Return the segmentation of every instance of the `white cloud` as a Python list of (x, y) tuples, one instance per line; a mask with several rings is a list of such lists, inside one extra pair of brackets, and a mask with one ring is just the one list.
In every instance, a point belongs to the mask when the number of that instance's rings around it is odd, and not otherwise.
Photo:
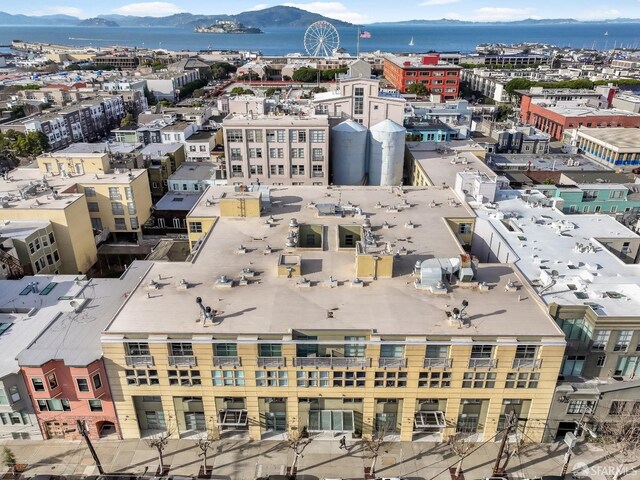
[(460, 0), (425, 0), (418, 5), (421, 6), (429, 6), (442, 5), (446, 5), (460, 2)]
[(113, 10), (113, 12), (122, 15), (143, 16), (160, 17), (170, 15), (177, 13), (184, 12), (185, 10), (173, 3), (156, 1), (154, 2), (149, 2), (133, 3), (121, 6)]
[(251, 7), (246, 9), (245, 11), (254, 11), (261, 10), (265, 9), (269, 7), (269, 4), (263, 3), (259, 4), (257, 4)]
[(322, 15), (331, 18), (357, 24), (364, 24), (369, 22), (370, 20), (369, 16), (349, 9), (343, 4), (339, 2), (324, 2), (318, 1), (304, 4), (300, 3), (285, 3), (284, 5), (298, 8)]
[(83, 13), (81, 9), (76, 7), (66, 6), (52, 6), (45, 9), (39, 10), (30, 14), (33, 15), (39, 16), (46, 15), (53, 15), (60, 14), (81, 17)]
[(583, 15), (580, 15), (576, 18), (587, 20), (596, 20), (603, 19), (616, 18), (621, 16), (621, 11), (615, 9), (599, 10), (595, 10), (591, 9)]

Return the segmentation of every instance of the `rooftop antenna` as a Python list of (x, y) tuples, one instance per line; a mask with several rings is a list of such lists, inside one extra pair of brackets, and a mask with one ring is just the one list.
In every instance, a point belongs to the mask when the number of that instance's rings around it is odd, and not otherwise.
[(452, 309), (453, 317), (453, 318), (459, 322), (459, 328), (463, 328), (462, 327), (465, 323), (463, 318), (465, 313), (465, 311), (469, 303), (466, 299), (462, 301), (461, 307), (460, 309), (456, 307)]

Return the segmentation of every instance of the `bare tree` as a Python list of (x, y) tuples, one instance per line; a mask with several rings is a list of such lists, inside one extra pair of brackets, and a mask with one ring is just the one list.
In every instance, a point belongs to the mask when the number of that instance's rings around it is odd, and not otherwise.
[(157, 432), (144, 439), (145, 444), (150, 448), (156, 449), (158, 456), (160, 472), (163, 472), (165, 468), (163, 453), (168, 444), (169, 440), (177, 430), (172, 418), (170, 415), (167, 419), (164, 430), (157, 431)]
[(456, 478), (461, 474), (462, 470), (463, 460), (475, 446), (475, 442), (472, 439), (474, 434), (469, 432), (461, 431), (463, 432), (458, 432), (449, 437), (448, 443), (455, 454), (460, 458), (454, 474)]
[(385, 437), (389, 430), (389, 423), (384, 423), (376, 428), (371, 436), (367, 438), (363, 438), (363, 445), (366, 451), (368, 451), (371, 462), (369, 473), (369, 475), (375, 475), (375, 471), (377, 460), (384, 445), (385, 447)]
[(202, 433), (195, 441), (196, 445), (201, 452), (199, 455), (203, 457), (203, 469), (205, 474), (208, 472), (208, 453), (220, 439), (220, 431), (215, 422), (214, 417), (211, 417), (209, 421), (205, 432)]
[(295, 476), (296, 468), (299, 458), (303, 458), (303, 453), (307, 446), (311, 443), (312, 439), (307, 437), (297, 426), (290, 426), (288, 430), (287, 440), (289, 448), (293, 451), (293, 460), (289, 472), (289, 476)]
[(613, 479), (617, 480), (627, 473), (627, 465), (637, 462), (640, 458), (640, 414), (633, 412), (627, 414), (623, 411), (625, 407), (621, 407), (618, 414), (615, 413), (598, 422), (596, 437), (596, 442), (600, 443), (603, 447), (616, 462), (616, 469)]

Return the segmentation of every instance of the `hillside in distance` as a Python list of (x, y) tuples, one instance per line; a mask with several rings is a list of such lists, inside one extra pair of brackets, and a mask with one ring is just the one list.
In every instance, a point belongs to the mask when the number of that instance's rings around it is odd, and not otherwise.
[(549, 25), (572, 24), (595, 24), (640, 23), (640, 19), (626, 18), (595, 20), (584, 21), (571, 18), (543, 19), (537, 19), (529, 18), (520, 20), (506, 21), (494, 21), (496, 22), (486, 21), (479, 22), (442, 18), (444, 19), (416, 19), (391, 22), (377, 22), (371, 25), (389, 26), (410, 25), (418, 26), (425, 25), (488, 25), (493, 24), (516, 25)]

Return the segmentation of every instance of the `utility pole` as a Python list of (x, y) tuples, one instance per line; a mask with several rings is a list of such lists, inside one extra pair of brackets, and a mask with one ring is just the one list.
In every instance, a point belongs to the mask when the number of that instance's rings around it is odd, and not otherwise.
[(517, 425), (518, 418), (513, 411), (505, 415), (505, 423), (504, 434), (501, 443), (493, 469), (493, 477), (505, 472), (501, 472), (500, 463), (510, 434), (513, 427)]
[(101, 464), (96, 452), (89, 437), (84, 421), (78, 420), (76, 422), (78, 431), (83, 437), (85, 440), (88, 448), (96, 464), (99, 474), (104, 475), (104, 471)]
[[(585, 407), (582, 413), (580, 420), (576, 422), (576, 426), (571, 437), (568, 432), (565, 437), (565, 442), (569, 447), (567, 452), (564, 457), (565, 463), (564, 463), (560, 477), (564, 479), (567, 472), (568, 468), (572, 455), (576, 440), (580, 433), (580, 430), (585, 428), (586, 424), (585, 420), (586, 416), (591, 414), (591, 410), (589, 407)], [(590, 434), (592, 434), (590, 430)]]

